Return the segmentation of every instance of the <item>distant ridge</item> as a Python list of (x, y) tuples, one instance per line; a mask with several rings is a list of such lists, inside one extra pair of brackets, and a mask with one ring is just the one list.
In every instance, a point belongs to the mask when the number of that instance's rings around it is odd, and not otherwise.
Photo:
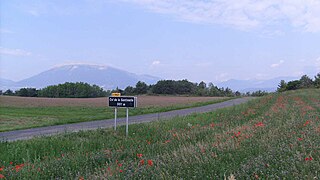
[(86, 64), (72, 64), (68, 65), (65, 65), (53, 67), (53, 68), (31, 77), (17, 82), (1, 80), (1, 89), (18, 89), (22, 87), (27, 87), (42, 88), (50, 85), (54, 85), (63, 83), (68, 82), (85, 82), (91, 84), (95, 84), (100, 86), (105, 89), (124, 88), (128, 86), (134, 86), (138, 81), (142, 81), (148, 84), (153, 84), (157, 82), (160, 78), (148, 75), (139, 75), (122, 70), (109, 66), (96, 65)]
[(233, 90), (235, 91), (246, 92), (251, 92), (259, 90), (270, 92), (272, 92), (276, 91), (279, 84), (281, 80), (285, 80), (286, 82), (294, 80), (301, 79), (297, 77), (279, 77), (275, 78), (266, 80), (259, 80), (255, 79), (247, 80), (241, 80), (231, 79), (227, 81), (216, 84), (219, 86), (217, 87), (224, 87), (224, 88), (228, 87)]

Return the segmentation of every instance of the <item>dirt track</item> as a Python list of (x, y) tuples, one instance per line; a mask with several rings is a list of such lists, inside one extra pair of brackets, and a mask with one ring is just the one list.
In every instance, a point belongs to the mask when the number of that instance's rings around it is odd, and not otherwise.
[[(46, 127), (21, 130), (5, 132), (0, 132), (0, 141), (13, 141), (26, 139), (30, 139), (36, 136), (47, 136), (67, 132), (76, 132), (82, 130), (89, 130), (101, 128), (108, 128), (113, 127), (114, 121), (113, 119), (107, 119), (109, 120), (104, 120), (87, 122), (70, 124), (65, 125), (61, 125)], [(142, 123), (160, 120), (169, 119), (176, 116), (185, 116), (194, 113), (201, 113), (213, 111), (219, 109), (236, 105), (247, 102), (253, 98), (248, 97), (244, 98), (230, 100), (220, 103), (199, 107), (172, 111), (160, 113), (149, 114), (130, 117), (129, 122), (132, 123)], [(118, 118), (118, 124), (122, 126), (125, 122), (125, 118)]]
[[(100, 107), (104, 107), (108, 106), (108, 97), (98, 98), (40, 98), (22, 97), (4, 96), (0, 96), (0, 106), (28, 107), (38, 107), (61, 106), (71, 106)], [(202, 102), (211, 101), (219, 99), (225, 99), (222, 97), (193, 97), (171, 96), (138, 96), (138, 107), (157, 106), (167, 106), (181, 104), (189, 104), (197, 102)]]

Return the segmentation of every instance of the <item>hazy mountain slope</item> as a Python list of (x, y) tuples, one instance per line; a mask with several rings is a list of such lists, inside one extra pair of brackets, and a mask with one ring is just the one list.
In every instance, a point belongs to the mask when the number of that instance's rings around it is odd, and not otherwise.
[(54, 68), (18, 82), (17, 81), (17, 85), (21, 87), (33, 87), (40, 88), (45, 87), (49, 85), (55, 85), (60, 83), (69, 82), (86, 82), (90, 84), (95, 84), (100, 86), (106, 89), (112, 89), (117, 87), (124, 88), (129, 85), (134, 86), (139, 80), (151, 84), (156, 83), (160, 78), (155, 77), (147, 75), (139, 75), (122, 70), (107, 66), (92, 65), (78, 64), (73, 65), (67, 65)]
[(276, 90), (281, 80), (285, 80), (287, 82), (293, 80), (299, 79), (300, 78), (292, 77), (279, 77), (275, 78), (266, 80), (257, 80), (253, 79), (249, 80), (237, 80), (233, 79), (223, 82), (217, 84), (218, 87), (228, 87), (235, 91), (245, 92), (250, 91), (250, 92), (260, 90), (271, 92)]

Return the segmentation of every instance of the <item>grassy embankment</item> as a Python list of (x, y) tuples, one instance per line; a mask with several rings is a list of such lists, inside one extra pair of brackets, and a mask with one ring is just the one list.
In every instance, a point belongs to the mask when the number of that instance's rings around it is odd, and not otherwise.
[[(81, 122), (114, 118), (114, 109), (107, 107), (17, 107), (1, 105), (0, 108), (0, 132), (5, 131), (38, 127)], [(129, 114), (130, 116), (146, 114), (153, 113), (157, 113), (180, 109), (202, 106), (221, 102), (226, 101), (232, 98), (226, 98), (224, 99), (219, 99), (202, 102), (191, 103), (174, 105), (168, 106), (157, 106), (141, 107), (130, 109)], [(119, 107), (118, 113), (118, 117), (125, 117), (125, 109)]]
[(246, 104), (202, 114), (197, 114), (165, 121), (131, 125), (130, 130), (130, 136), (126, 139), (123, 126), (116, 133), (111, 129), (66, 134), (52, 137), (38, 138), (31, 140), (0, 144), (0, 174), (9, 179), (23, 178), (28, 179), (100, 179), (104, 178), (111, 179), (116, 178), (139, 179), (143, 178), (147, 179), (154, 178), (161, 179), (166, 178), (181, 179), (219, 179), (235, 177), (237, 179), (310, 179), (320, 178), (320, 91), (312, 89), (287, 92), (269, 96), (254, 100)]

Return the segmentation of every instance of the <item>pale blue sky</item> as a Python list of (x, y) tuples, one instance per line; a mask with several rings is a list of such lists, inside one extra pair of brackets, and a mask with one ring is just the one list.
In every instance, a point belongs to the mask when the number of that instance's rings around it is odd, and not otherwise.
[(1, 33), (0, 58), (0, 76), (7, 79), (20, 80), (34, 75), (58, 65), (77, 63), (108, 65), (139, 74), (147, 74), (161, 77), (167, 79), (187, 79), (193, 81), (219, 82), (229, 79), (267, 79), (280, 76), (299, 76), (303, 74), (314, 75), (320, 71), (320, 0), (285, 0), (281, 1), (275, 0), (200, 0), (196, 1), (192, 0), (85, 0), (0, 0)]

